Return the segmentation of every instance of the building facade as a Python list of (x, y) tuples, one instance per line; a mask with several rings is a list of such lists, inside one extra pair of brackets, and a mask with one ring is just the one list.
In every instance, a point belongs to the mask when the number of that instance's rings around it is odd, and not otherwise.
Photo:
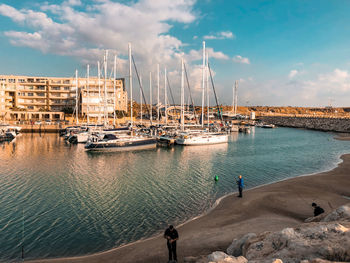
[(124, 79), (109, 79), (105, 80), (96, 78), (85, 78), (68, 78), (46, 77), (35, 77), (4, 75), (0, 75), (0, 118), (11, 120), (23, 118), (22, 120), (30, 119), (49, 118), (54, 118), (64, 111), (78, 112), (79, 118), (92, 117), (98, 117), (104, 114), (110, 115), (116, 110), (127, 111), (127, 94), (124, 83)]

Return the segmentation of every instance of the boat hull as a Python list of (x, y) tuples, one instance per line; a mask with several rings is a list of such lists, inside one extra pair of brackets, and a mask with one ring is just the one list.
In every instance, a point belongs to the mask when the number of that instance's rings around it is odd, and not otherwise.
[(107, 152), (130, 151), (139, 150), (151, 149), (156, 148), (157, 144), (157, 143), (156, 139), (148, 139), (146, 140), (134, 141), (128, 142), (126, 141), (118, 142), (88, 143), (85, 147), (86, 151)]
[(226, 135), (220, 135), (210, 136), (212, 135), (204, 136), (195, 136), (188, 138), (180, 138), (176, 139), (176, 143), (180, 145), (189, 145), (187, 146), (194, 145), (192, 146), (199, 145), (205, 145), (214, 144), (227, 143), (228, 141), (228, 135), (224, 134)]

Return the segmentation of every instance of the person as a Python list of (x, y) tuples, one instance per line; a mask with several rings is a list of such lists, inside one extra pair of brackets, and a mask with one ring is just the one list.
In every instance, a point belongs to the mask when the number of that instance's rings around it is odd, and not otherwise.
[(177, 230), (171, 225), (165, 231), (164, 236), (167, 240), (167, 244), (169, 255), (169, 262), (172, 262), (173, 258), (175, 262), (177, 262), (176, 243), (179, 237)]
[(236, 181), (238, 186), (239, 193), (238, 197), (242, 198), (243, 196), (242, 192), (243, 192), (244, 185), (242, 175), (239, 175), (239, 179)]
[(324, 213), (324, 209), (323, 209), (315, 203), (312, 203), (312, 207), (314, 208), (314, 217), (315, 217), (323, 213)]

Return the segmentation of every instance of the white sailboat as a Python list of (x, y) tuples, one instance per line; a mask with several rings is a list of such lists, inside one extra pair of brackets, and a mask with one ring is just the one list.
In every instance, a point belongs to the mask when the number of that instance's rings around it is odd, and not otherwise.
[[(181, 132), (176, 139), (176, 143), (180, 145), (203, 145), (224, 143), (228, 143), (228, 136), (226, 133), (214, 132), (209, 132), (209, 130), (189, 131), (184, 131), (184, 64), (182, 59), (182, 67), (181, 90)], [(205, 43), (203, 40), (203, 57), (202, 80), (202, 129), (204, 126), (204, 106), (205, 78), (205, 73), (209, 75), (208, 68), (208, 62), (206, 63)], [(209, 110), (209, 100), (207, 100), (208, 108)], [(207, 90), (207, 96), (209, 95)]]

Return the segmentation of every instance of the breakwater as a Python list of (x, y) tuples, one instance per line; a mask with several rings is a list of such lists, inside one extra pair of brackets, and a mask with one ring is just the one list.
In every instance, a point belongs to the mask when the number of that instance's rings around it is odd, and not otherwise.
[(258, 118), (266, 123), (276, 124), (275, 125), (284, 127), (303, 128), (323, 131), (344, 132), (350, 132), (350, 119), (344, 118), (333, 118), (311, 117), (295, 117), (273, 116), (263, 116)]

